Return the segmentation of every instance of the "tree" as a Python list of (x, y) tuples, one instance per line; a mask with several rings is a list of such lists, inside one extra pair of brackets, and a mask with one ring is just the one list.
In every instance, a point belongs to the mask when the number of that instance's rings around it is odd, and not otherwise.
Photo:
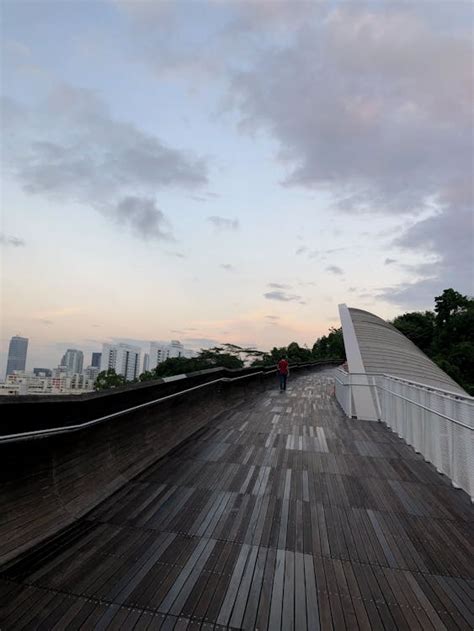
[(114, 388), (125, 385), (126, 381), (124, 376), (116, 373), (115, 369), (108, 369), (107, 371), (103, 371), (99, 373), (95, 381), (94, 386), (94, 390), (99, 391)]
[(433, 345), (434, 361), (471, 394), (474, 394), (474, 299), (465, 296), (450, 288), (444, 290), (441, 295), (435, 298), (435, 333)]
[(205, 364), (209, 364), (205, 367), (217, 367), (217, 366), (230, 369), (238, 369), (244, 367), (244, 361), (240, 359), (239, 354), (244, 351), (240, 347), (236, 347), (232, 345), (225, 345), (222, 347), (215, 347), (210, 349), (202, 350), (199, 354), (197, 358)]
[(404, 314), (395, 318), (392, 324), (421, 350), (428, 355), (431, 353), (435, 331), (435, 316), (433, 312), (429, 311), (422, 312), (412, 312)]
[(328, 335), (317, 339), (312, 348), (312, 354), (313, 358), (318, 360), (325, 359), (339, 359), (344, 360), (346, 356), (342, 332), (342, 328), (331, 327)]
[(474, 299), (461, 294), (450, 287), (444, 290), (442, 294), (434, 298), (435, 306), (434, 312), (427, 311), (423, 313), (408, 313), (395, 318), (392, 324), (414, 343), (443, 370), (465, 389), (469, 394), (474, 394)]
[(469, 305), (470, 300), (466, 297), (451, 288), (444, 290), (441, 296), (435, 297), (436, 324), (440, 327), (448, 326), (452, 322), (453, 316), (464, 312)]

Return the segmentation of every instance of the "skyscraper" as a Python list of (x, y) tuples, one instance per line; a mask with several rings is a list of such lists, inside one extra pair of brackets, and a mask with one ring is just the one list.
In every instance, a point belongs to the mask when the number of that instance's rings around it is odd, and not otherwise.
[(171, 358), (181, 357), (185, 355), (185, 350), (181, 342), (177, 340), (173, 340), (169, 343), (157, 342), (150, 342), (149, 365), (149, 369), (153, 370), (157, 365), (165, 361), (166, 359)]
[(143, 364), (143, 368), (142, 372), (147, 372), (149, 369), (150, 357), (148, 353), (145, 353), (144, 355)]
[(67, 367), (69, 373), (77, 374), (81, 374), (83, 369), (83, 352), (79, 350), (75, 349), (68, 349), (64, 355), (61, 361), (61, 366)]
[(10, 341), (9, 348), (7, 366), (6, 375), (13, 374), (13, 371), (25, 371), (28, 343), (29, 339), (18, 336), (13, 336)]
[(91, 363), (91, 367), (95, 367), (100, 368), (101, 362), (101, 355), (103, 355), (99, 352), (93, 352), (92, 355)]
[(136, 379), (140, 373), (140, 359), (141, 349), (138, 347), (121, 343), (116, 345), (110, 344), (103, 344), (100, 370), (102, 371), (110, 369), (114, 369), (116, 373), (122, 375), (129, 381)]

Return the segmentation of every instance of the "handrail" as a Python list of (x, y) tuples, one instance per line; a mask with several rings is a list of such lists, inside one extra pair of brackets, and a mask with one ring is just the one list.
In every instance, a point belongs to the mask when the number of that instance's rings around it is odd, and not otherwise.
[(429, 412), (433, 413), (440, 417), (445, 419), (455, 424), (463, 427), (472, 431), (474, 431), (474, 428), (448, 416), (438, 411), (428, 407), (422, 404), (412, 400), (381, 386), (375, 386), (382, 390), (396, 397), (406, 401)]
[[(275, 367), (269, 370), (260, 370), (237, 377), (223, 377), (168, 395), (97, 418), (86, 422), (65, 426), (5, 435), (0, 437), (0, 444), (5, 443), (16, 442), (33, 438), (39, 438), (67, 433), (97, 425), (113, 418), (119, 417), (131, 412), (151, 406), (180, 396), (187, 393), (218, 383), (231, 383), (259, 375), (266, 375), (277, 371)], [(310, 366), (318, 366), (327, 362), (309, 362), (293, 366), (293, 368), (304, 368)]]
[(0, 443), (14, 442), (31, 438), (40, 438), (46, 436), (61, 434), (79, 430), (99, 424), (106, 421), (149, 406), (156, 404), (211, 385), (223, 382), (231, 382), (240, 380), (260, 374), (269, 374), (277, 369), (273, 369), (269, 371), (260, 371), (234, 378), (224, 377), (197, 385), (187, 389), (122, 410), (92, 420), (77, 424), (66, 426), (6, 435), (0, 437)]
[[(456, 397), (457, 398), (466, 400), (469, 404), (474, 405), (474, 397), (467, 394), (458, 393), (453, 391), (447, 390), (419, 382), (392, 375), (386, 373), (370, 372), (365, 373), (357, 372), (348, 372), (338, 366), (337, 370), (349, 376), (355, 375), (362, 376), (380, 376), (397, 381), (418, 387), (419, 388), (435, 392), (442, 396)], [(353, 385), (358, 386), (364, 384), (344, 384), (340, 382), (343, 385)]]

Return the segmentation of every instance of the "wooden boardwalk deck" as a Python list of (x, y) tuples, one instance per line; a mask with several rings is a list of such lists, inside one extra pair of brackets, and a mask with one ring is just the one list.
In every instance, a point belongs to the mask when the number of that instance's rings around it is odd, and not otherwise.
[(474, 628), (473, 595), (472, 507), (466, 494), (456, 490), (415, 452), (381, 424), (347, 420), (334, 401), (331, 373), (301, 376), (290, 382), (288, 392), (269, 391), (226, 413), (151, 467), (46, 546), (35, 551), (0, 576), (0, 598), (4, 604), (0, 618), (0, 629), (81, 629), (186, 630), (255, 629), (277, 631), (332, 629), (470, 629)]

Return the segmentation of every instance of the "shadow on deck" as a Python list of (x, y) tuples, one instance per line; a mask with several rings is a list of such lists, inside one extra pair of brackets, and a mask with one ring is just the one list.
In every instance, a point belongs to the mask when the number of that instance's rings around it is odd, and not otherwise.
[(5, 604), (0, 619), (1, 629), (189, 629), (253, 629), (286, 630), (349, 629), (473, 629), (472, 600), (472, 510), (468, 496), (455, 488), (383, 424), (347, 420), (334, 400), (331, 371), (293, 378), (286, 393), (271, 391), (256, 394), (230, 412), (225, 412), (132, 480), (45, 546), (35, 549), (0, 575), (0, 595)]

